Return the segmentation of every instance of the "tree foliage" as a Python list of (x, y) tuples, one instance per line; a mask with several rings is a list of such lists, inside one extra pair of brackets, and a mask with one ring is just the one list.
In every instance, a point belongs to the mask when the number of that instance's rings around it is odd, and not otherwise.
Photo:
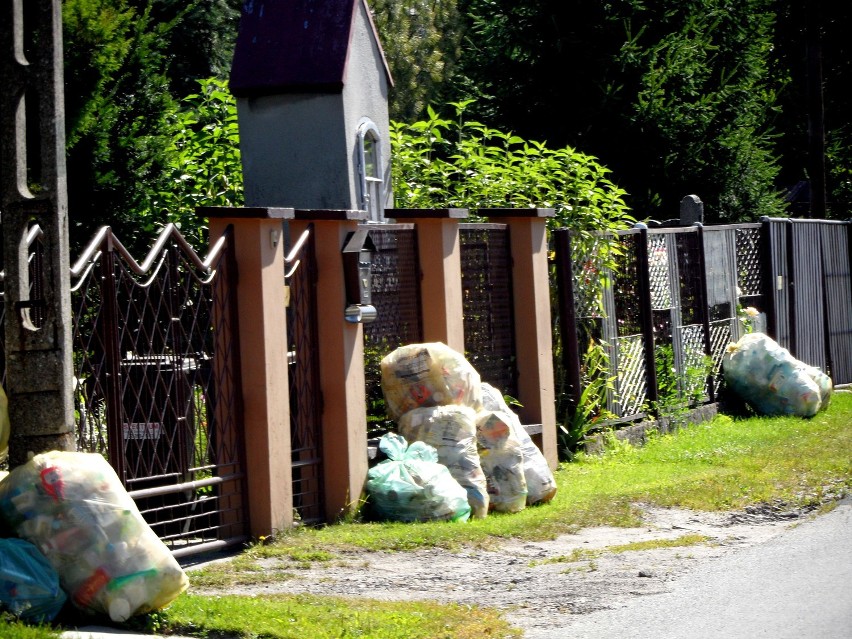
[(152, 193), (165, 192), (172, 177), (174, 117), (180, 96), (196, 86), (195, 78), (208, 76), (212, 70), (221, 71), (231, 55), (226, 43), (236, 37), (236, 0), (196, 0), (190, 3), (173, 0), (65, 0), (63, 8), (69, 211), (72, 244), (80, 247), (102, 223), (118, 227), (131, 247), (138, 236), (144, 246), (149, 222), (155, 219), (150, 209)]
[(614, 171), (614, 179), (630, 193), (629, 201), (641, 216), (671, 217), (684, 194), (696, 192), (704, 199), (710, 220), (733, 220), (782, 210), (773, 182), (778, 172), (773, 153), (772, 123), (777, 83), (767, 62), (772, 50), (773, 3), (769, 0), (694, 0), (678, 3), (631, 0), (603, 4), (592, 0), (564, 3), (548, 0), (467, 0), (461, 5), (470, 23), (465, 53), (460, 64), (465, 80), (459, 86), (480, 86), (476, 94), (485, 97), (479, 114), (527, 136), (537, 136), (557, 145), (570, 144), (596, 156)]
[(236, 105), (235, 100), (227, 89), (227, 83), (222, 79), (210, 78), (198, 82), (200, 92), (184, 97), (180, 104), (168, 117), (171, 126), (166, 155), (167, 178), (161, 190), (150, 197), (150, 203), (139, 218), (142, 227), (147, 231), (169, 222), (175, 223), (187, 237), (206, 242), (206, 226), (204, 220), (197, 217), (195, 210), (201, 206), (241, 206), (243, 202), (243, 184)]
[(395, 85), (390, 97), (390, 118), (411, 122), (423, 115), (428, 104), (440, 101), (445, 83), (452, 73), (456, 60), (460, 57), (461, 26), (456, 0), (371, 0), (370, 4), (385, 54)]

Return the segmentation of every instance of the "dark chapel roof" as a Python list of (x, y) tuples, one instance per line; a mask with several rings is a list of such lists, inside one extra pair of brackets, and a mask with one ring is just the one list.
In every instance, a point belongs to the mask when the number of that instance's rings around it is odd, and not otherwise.
[(362, 5), (369, 21), (370, 30), (389, 81), (390, 76), (378, 36), (366, 0), (245, 0), (243, 5), (239, 33), (236, 44), (230, 79), (230, 88), (233, 94), (240, 97), (298, 92), (327, 93), (340, 92), (345, 81), (348, 55), (351, 44), (352, 28), (358, 5)]

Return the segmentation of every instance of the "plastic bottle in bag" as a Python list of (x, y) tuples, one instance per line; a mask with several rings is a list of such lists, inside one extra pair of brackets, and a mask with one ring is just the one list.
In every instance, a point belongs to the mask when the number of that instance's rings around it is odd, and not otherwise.
[(476, 414), (477, 439), (481, 465), (486, 477), (489, 496), (490, 509), (500, 512), (518, 512), (525, 509), (528, 491), (524, 470), (524, 462), (522, 448), (510, 425), (511, 417), (502, 411), (490, 411), (484, 410)]
[(413, 442), (410, 447), (402, 436), (394, 433), (388, 433), (380, 439), (379, 447), (389, 458), (370, 469), (366, 486), (376, 513), (383, 518), (399, 521), (418, 521), (439, 520), (466, 521), (470, 515), (470, 507), (467, 501), (467, 493), (452, 476), (446, 466), (439, 463), (436, 449), (422, 442)]
[(101, 455), (54, 451), (33, 457), (29, 462), (14, 469), (0, 485), (0, 512), (18, 534), (38, 547), (59, 575), (61, 584), (75, 605), (84, 610), (109, 614), (114, 621), (124, 621), (129, 617), (165, 607), (189, 585), (186, 575), (169, 551), (144, 520), (112, 469)]
[(818, 369), (807, 365), (793, 357), (788, 351), (766, 335), (759, 333), (745, 334), (736, 344), (729, 345), (722, 362), (725, 379), (731, 389), (743, 398), (759, 412), (766, 415), (794, 415), (810, 417), (829, 405), (832, 386), (830, 378)]

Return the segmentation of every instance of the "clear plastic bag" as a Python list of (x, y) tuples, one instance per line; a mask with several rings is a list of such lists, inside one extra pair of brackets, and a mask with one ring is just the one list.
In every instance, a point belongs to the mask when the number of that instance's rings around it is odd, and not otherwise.
[(829, 405), (833, 385), (830, 378), (821, 371), (794, 358), (790, 353), (765, 334), (752, 333), (744, 335), (736, 344), (730, 345), (723, 359), (724, 377), (730, 388), (748, 402), (759, 412), (766, 415), (794, 415), (810, 417)]
[(0, 511), (18, 535), (37, 546), (57, 572), (62, 586), (76, 606), (83, 610), (107, 614), (115, 621), (125, 621), (131, 616), (163, 608), (188, 587), (188, 578), (173, 556), (147, 524), (113, 470), (102, 456), (95, 454), (54, 451), (34, 456), (29, 462), (14, 469), (0, 485)]
[(396, 349), (381, 361), (382, 387), (389, 416), (396, 421), (405, 413), (415, 408), (451, 405), (463, 405), (478, 411), (481, 407), (481, 382), (479, 374), (462, 355), (442, 343), (431, 343), (406, 345)]
[(467, 521), (471, 511), (467, 501), (467, 493), (452, 476), (446, 466), (438, 463), (437, 450), (422, 442), (413, 442), (410, 447), (403, 437), (391, 432), (381, 438), (379, 448), (389, 457), (369, 470), (366, 488), (375, 512), (382, 518), (403, 522), (437, 520)]
[(438, 461), (447, 467), (454, 478), (466, 490), (473, 517), (486, 517), (490, 506), (486, 478), (481, 466), (476, 441), (475, 413), (472, 409), (462, 406), (439, 406), (428, 408), (419, 408), (406, 412), (399, 420), (399, 430), (401, 435), (411, 442), (421, 441), (437, 449)]
[(57, 573), (44, 556), (32, 543), (19, 539), (0, 539), (0, 608), (5, 608), (21, 619), (38, 623), (50, 622), (61, 610), (67, 599), (65, 592), (61, 589)]
[(499, 391), (488, 383), (482, 383), (482, 390), (483, 405), (485, 410), (496, 411), (507, 414), (510, 419), (509, 423), (515, 436), (520, 443), (523, 456), (523, 466), (527, 489), (527, 505), (550, 501), (555, 495), (557, 491), (557, 485), (552, 472), (542, 452), (535, 444), (515, 413), (508, 406)]
[(527, 484), (524, 473), (524, 462), (522, 448), (510, 425), (511, 419), (510, 415), (502, 411), (480, 411), (476, 416), (477, 438), (481, 465), (486, 477), (491, 509), (500, 512), (519, 512), (525, 508), (527, 499)]

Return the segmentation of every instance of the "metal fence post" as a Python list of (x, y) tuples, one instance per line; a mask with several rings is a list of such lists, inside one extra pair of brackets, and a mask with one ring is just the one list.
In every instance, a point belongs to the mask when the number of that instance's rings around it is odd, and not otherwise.
[(640, 314), (644, 347), (647, 387), (646, 397), (652, 408), (652, 412), (657, 413), (656, 406), (658, 402), (658, 387), (656, 371), (653, 313), (650, 285), (648, 246), (648, 227), (643, 223), (638, 223), (633, 227), (639, 230), (640, 240), (637, 244), (637, 267), (640, 302)]
[(100, 281), (102, 323), (106, 381), (105, 390), (108, 451), (110, 464), (123, 483), (126, 479), (126, 450), (123, 435), (123, 397), (121, 375), (121, 354), (117, 303), (116, 272), (116, 258), (113, 243), (113, 235), (109, 232), (104, 241), (104, 257), (102, 263), (103, 272)]
[[(693, 225), (697, 228), (699, 250), (698, 251), (700, 286), (699, 294), (700, 316), (703, 329), (705, 346), (705, 356), (712, 357), (712, 347), (710, 329), (707, 287), (707, 273), (705, 260), (704, 241), (704, 229), (702, 223), (697, 222)], [(715, 387), (712, 370), (707, 374), (706, 388), (709, 402), (715, 402)]]
[(574, 287), (570, 233), (570, 229), (559, 229), (553, 233), (555, 256), (555, 264), (558, 294), (558, 305), (560, 332), (562, 347), (562, 363), (565, 373), (567, 403), (569, 410), (576, 411), (582, 389), (579, 345), (577, 335), (577, 322), (574, 298)]

